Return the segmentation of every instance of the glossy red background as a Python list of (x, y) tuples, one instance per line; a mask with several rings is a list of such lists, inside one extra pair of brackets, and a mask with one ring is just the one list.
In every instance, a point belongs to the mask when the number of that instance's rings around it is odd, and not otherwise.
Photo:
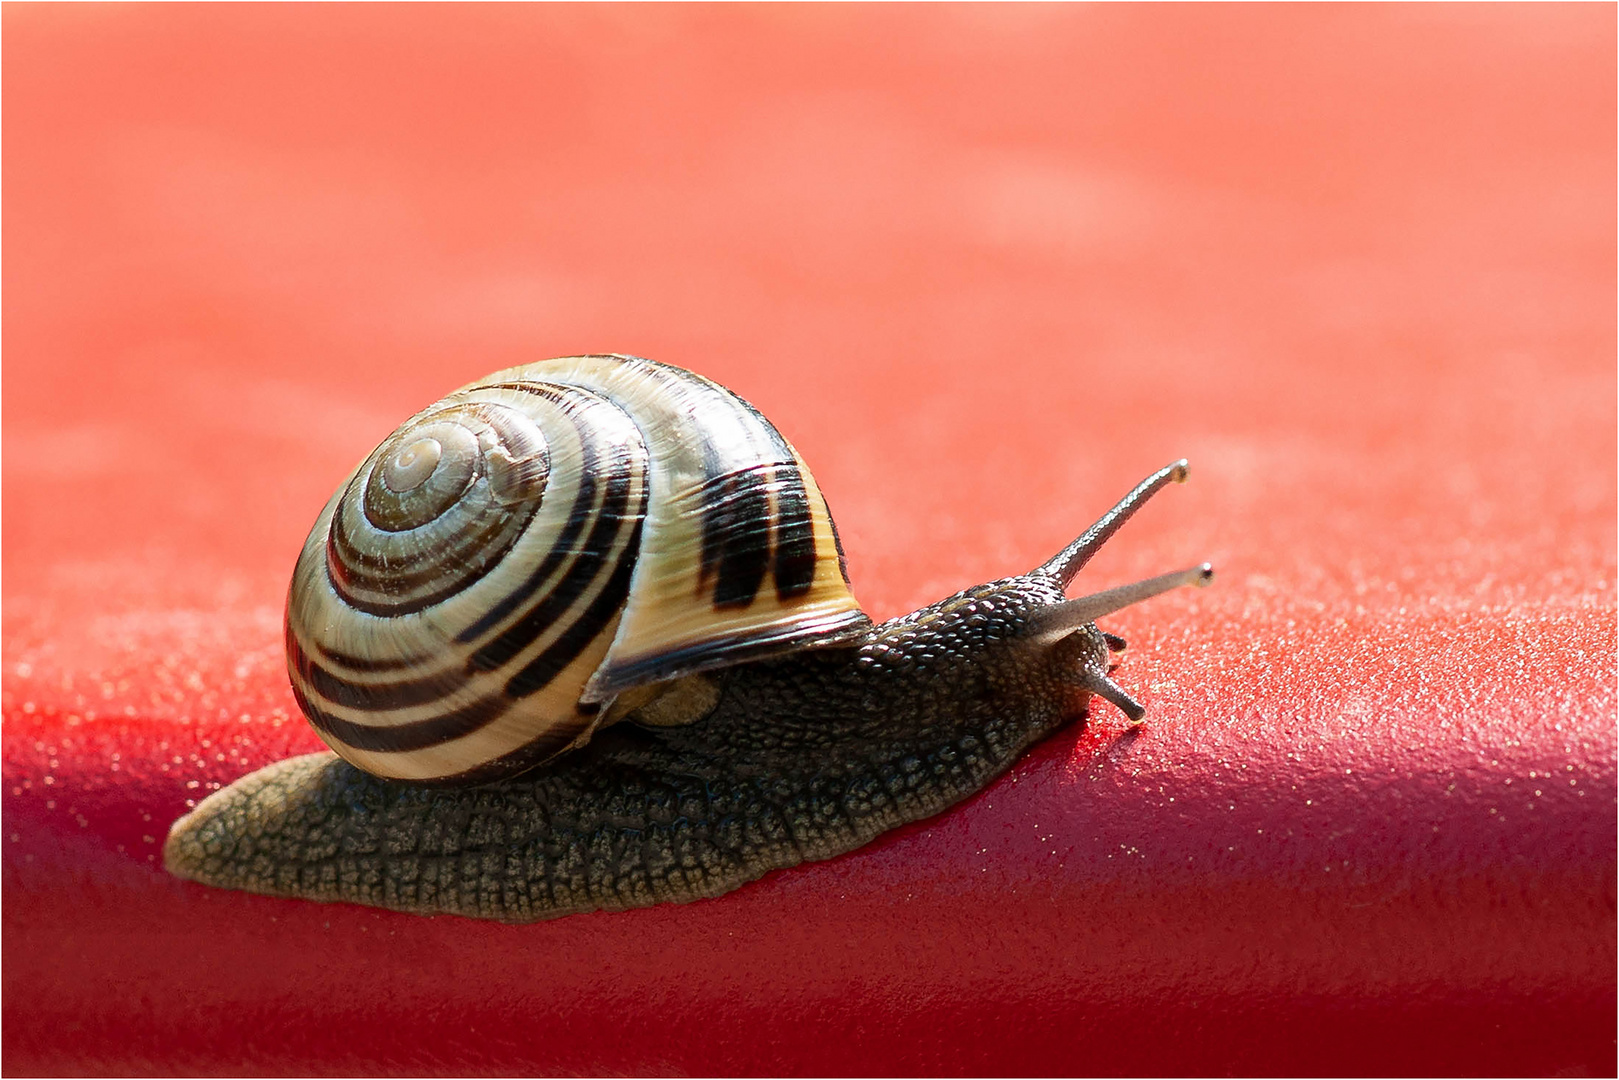
[[(1612, 1073), (1615, 1067), (1615, 9), (1611, 7), (150, 7), (8, 5), (4, 12), (4, 1067), (7, 1072)], [(284, 581), (307, 525), (344, 472), (403, 416), (471, 377), (531, 358), (602, 349), (635, 352), (701, 370), (753, 400), (798, 444), (836, 508), (861, 599), (882, 618), (1046, 558), (1149, 469), (1186, 454), (1194, 481), (1162, 497), (1085, 575), (1094, 588), (1210, 557), (1221, 579), (1110, 619), (1133, 646), (1119, 680), (1150, 704), (1149, 724), (1131, 734), (1116, 711), (1052, 739), (974, 801), (839, 860), (779, 873), (718, 901), (509, 927), (219, 893), (167, 879), (156, 855), (169, 822), (210, 788), (317, 741), (296, 717), (278, 644)]]

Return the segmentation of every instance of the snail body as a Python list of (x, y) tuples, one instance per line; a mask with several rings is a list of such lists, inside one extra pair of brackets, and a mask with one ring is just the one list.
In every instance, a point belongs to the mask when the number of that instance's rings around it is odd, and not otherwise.
[[(574, 357), (496, 373), (425, 409), (370, 455), (324, 510), (296, 569), (288, 606), (289, 669), (300, 705), (334, 751), (275, 763), (212, 795), (172, 827), (164, 857), (171, 873), (212, 885), (277, 895), (521, 922), (579, 912), (715, 897), (772, 870), (851, 851), (893, 827), (936, 814), (1000, 776), (1027, 747), (1084, 713), (1098, 695), (1140, 720), (1143, 710), (1108, 677), (1123, 642), (1095, 627), (1097, 617), (1179, 585), (1207, 582), (1207, 564), (1071, 601), (1063, 587), (1128, 516), (1168, 482), (1185, 479), (1184, 461), (1158, 470), (1056, 557), (1026, 574), (975, 587), (900, 618), (873, 625), (852, 598), (833, 521), (808, 469), (766, 419), (726, 390), (691, 373), (631, 357)], [(465, 519), (443, 522), (460, 499)]]

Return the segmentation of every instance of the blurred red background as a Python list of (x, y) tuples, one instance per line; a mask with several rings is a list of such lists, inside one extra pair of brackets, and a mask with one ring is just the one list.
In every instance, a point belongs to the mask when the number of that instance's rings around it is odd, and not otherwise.
[[(1615, 1066), (1615, 10), (1613, 6), (11, 6), (4, 8), (4, 1069), (9, 1073), (1613, 1073)], [(204, 793), (282, 755), (318, 748), (285, 684), (279, 629), (285, 582), (302, 535), (344, 473), (403, 417), (468, 379), (525, 360), (584, 351), (631, 351), (702, 371), (758, 404), (809, 459), (839, 518), (858, 595), (881, 618), (1042, 561), (1151, 468), (1188, 455), (1194, 477), (1131, 525), (1085, 575), (1093, 589), (1209, 557), (1222, 571), (1214, 589), (1163, 598), (1108, 622), (1133, 643), (1120, 678), (1151, 710), (1137, 735), (1112, 711), (1050, 740), (979, 798), (845, 858), (779, 873), (718, 901), (509, 927), (213, 892), (166, 878), (156, 855), (169, 823)]]

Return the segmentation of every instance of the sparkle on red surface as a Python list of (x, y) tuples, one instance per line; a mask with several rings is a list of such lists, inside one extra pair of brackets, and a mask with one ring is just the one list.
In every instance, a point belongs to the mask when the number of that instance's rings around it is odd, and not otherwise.
[[(4, 11), (4, 1067), (7, 1072), (1611, 1073), (1615, 1066), (1615, 11), (1613, 7), (336, 7), (10, 5)], [(532, 358), (611, 349), (699, 369), (758, 404), (810, 460), (843, 529), (856, 591), (879, 618), (1042, 561), (1143, 474), (1184, 454), (1194, 473), (1118, 536), (1082, 579), (1096, 588), (1210, 558), (1221, 579), (1108, 619), (1133, 646), (1118, 676), (1151, 710), (1137, 733), (1112, 711), (1050, 740), (973, 801), (841, 859), (776, 874), (718, 901), (509, 927), (250, 897), (170, 881), (156, 855), (170, 821), (206, 792), (280, 756), (317, 748), (286, 688), (279, 638), (284, 584), (307, 525), (345, 472), (404, 416), (469, 378)]]

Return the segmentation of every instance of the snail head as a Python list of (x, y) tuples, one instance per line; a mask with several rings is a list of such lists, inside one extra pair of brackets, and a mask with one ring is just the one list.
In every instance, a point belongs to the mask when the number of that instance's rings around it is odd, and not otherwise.
[[(1097, 629), (1096, 619), (1183, 585), (1206, 586), (1214, 577), (1211, 563), (1198, 565), (1074, 599), (1067, 599), (1044, 606), (1027, 621), (1024, 639), (1049, 646), (1062, 655), (1062, 665), (1079, 687), (1113, 703), (1134, 722), (1140, 721), (1146, 710), (1108, 677), (1112, 654), (1124, 651), (1125, 640)], [(1170, 482), (1184, 482), (1188, 474), (1188, 463), (1182, 458), (1148, 477), (1056, 556), (1029, 573), (1026, 577), (1050, 583), (1060, 594), (1099, 549), (1145, 502)]]

